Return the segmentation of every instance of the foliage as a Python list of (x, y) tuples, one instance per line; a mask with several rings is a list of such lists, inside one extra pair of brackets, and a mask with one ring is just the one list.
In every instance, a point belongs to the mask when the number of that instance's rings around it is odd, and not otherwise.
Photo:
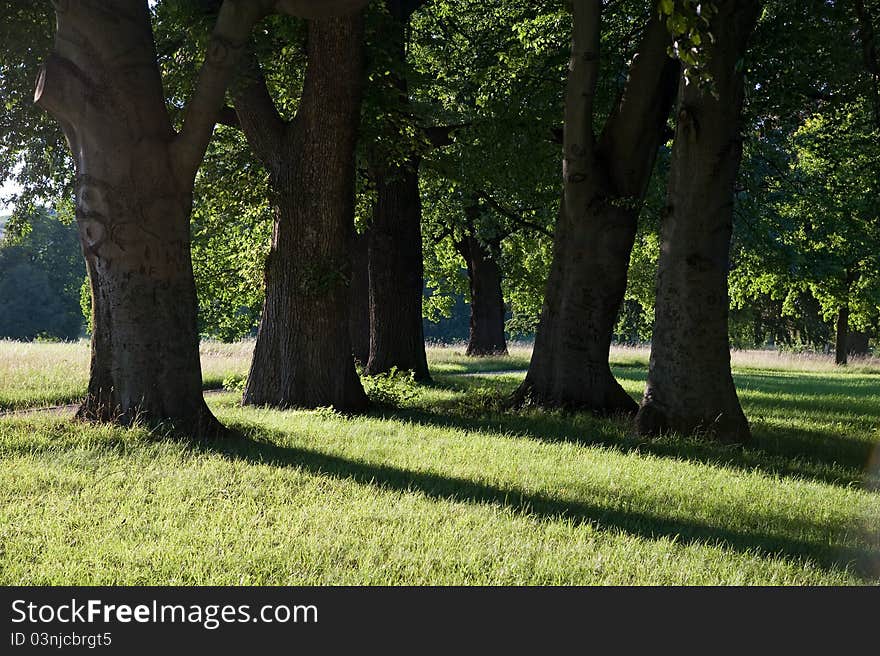
[(57, 122), (33, 103), (34, 87), (42, 61), (53, 45), (55, 18), (52, 3), (26, 0), (7, 0), (0, 4), (0, 84), (0, 183), (12, 179), (22, 188), (14, 200), (14, 211), (7, 229), (20, 230), (47, 200), (72, 197), (73, 166), (65, 140)]
[(470, 305), (463, 294), (437, 294), (432, 288), (427, 288), (425, 294), (425, 305), (433, 304), (435, 309), (433, 313), (423, 320), (423, 329), (426, 342), (453, 343), (465, 341), (469, 338), (470, 324)]
[(369, 376), (360, 376), (365, 391), (371, 402), (381, 406), (396, 407), (405, 406), (418, 396), (418, 388), (412, 371), (401, 371), (394, 366), (387, 372)]
[(467, 280), (456, 244), (469, 235), (478, 238), (498, 260), (503, 274), (503, 293), (513, 315), (509, 326), (517, 333), (529, 333), (540, 308), (545, 276), (549, 267), (549, 242), (558, 204), (559, 148), (553, 139), (554, 129), (560, 124), (566, 60), (567, 10), (556, 3), (455, 0), (429, 3), (414, 18), (410, 56), (416, 82), (411, 93), (417, 105), (428, 113), (430, 125), (453, 126), (451, 143), (428, 152), (422, 166), (426, 279), (433, 292), (424, 308), (429, 319), (450, 310), (455, 295), (469, 296)]
[(39, 338), (76, 339), (82, 332), (82, 321), (78, 301), (80, 284), (85, 274), (76, 227), (62, 222), (55, 214), (41, 209), (28, 216), (21, 233), (7, 232), (0, 245), (0, 337), (24, 340)]
[(880, 127), (872, 121), (870, 76), (866, 75), (856, 34), (856, 23), (849, 4), (799, 0), (796, 4), (771, 2), (765, 7), (750, 59), (745, 154), (736, 208), (731, 293), (733, 312), (752, 316), (755, 340), (763, 336), (793, 348), (803, 344), (822, 349), (832, 340), (834, 316), (844, 307), (849, 307), (852, 327), (876, 331), (880, 307), (877, 253), (880, 249), (880, 221), (877, 200), (880, 190)]
[(199, 303), (200, 332), (205, 336), (229, 342), (255, 335), (264, 299), (263, 270), (270, 245), (274, 215), (271, 206), (266, 172), (255, 162), (241, 132), (220, 126), (209, 149), (196, 183), (196, 201), (192, 218), (192, 256)]
[(238, 394), (243, 394), (247, 384), (247, 377), (239, 374), (230, 374), (223, 379), (222, 384), (222, 389), (229, 392), (234, 392)]

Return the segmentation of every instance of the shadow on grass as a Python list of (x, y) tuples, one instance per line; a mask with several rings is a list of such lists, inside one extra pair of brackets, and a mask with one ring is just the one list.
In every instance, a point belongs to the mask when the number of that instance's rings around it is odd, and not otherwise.
[[(880, 383), (879, 377), (860, 374), (832, 377), (819, 374), (805, 374), (800, 377), (797, 373), (733, 372), (737, 389), (744, 406), (753, 406), (780, 409), (787, 409), (809, 413), (827, 412), (832, 421), (848, 415), (857, 415), (863, 419), (880, 421), (880, 403), (877, 390)], [(646, 376), (644, 369), (639, 367), (613, 367), (615, 375), (620, 380), (644, 383)], [(750, 397), (750, 393), (776, 395), (771, 398)]]
[[(379, 411), (380, 417), (410, 421), (418, 424), (474, 431), (494, 431), (549, 442), (568, 442), (586, 446), (599, 446), (625, 453), (636, 451), (661, 457), (698, 462), (749, 471), (757, 469), (767, 474), (799, 478), (839, 486), (862, 485), (875, 444), (868, 439), (858, 439), (834, 431), (800, 427), (788, 429), (757, 421), (752, 422), (753, 439), (746, 447), (728, 446), (697, 438), (674, 435), (651, 439), (635, 435), (630, 420), (598, 418), (586, 413), (571, 413), (535, 411), (501, 412), (490, 407), (483, 411), (468, 406), (468, 400), (480, 387), (492, 389), (499, 400), (514, 389), (516, 381), (508, 380), (450, 377), (436, 380), (434, 386), (463, 394), (461, 398), (434, 402), (433, 407)], [(815, 404), (806, 398), (803, 405), (808, 408)]]
[[(434, 473), (412, 471), (389, 465), (366, 463), (307, 449), (279, 445), (285, 438), (284, 434), (257, 426), (237, 425), (238, 438), (200, 442), (197, 448), (232, 459), (279, 467), (296, 467), (316, 475), (348, 480), (382, 489), (403, 492), (417, 491), (432, 499), (493, 505), (544, 521), (568, 520), (580, 525), (588, 524), (602, 530), (620, 531), (646, 539), (668, 538), (683, 544), (720, 545), (739, 552), (808, 560), (826, 569), (847, 569), (866, 579), (880, 575), (878, 552), (874, 547), (830, 544), (826, 540), (812, 541), (759, 531), (748, 531), (661, 516), (651, 513), (618, 510), (573, 500), (566, 500)], [(822, 532), (817, 527), (791, 523), (788, 519), (780, 519), (793, 533)]]

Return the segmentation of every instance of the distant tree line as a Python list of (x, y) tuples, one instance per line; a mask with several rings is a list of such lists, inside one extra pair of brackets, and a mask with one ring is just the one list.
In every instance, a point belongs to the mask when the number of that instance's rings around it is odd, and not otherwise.
[(65, 224), (45, 211), (39, 211), (30, 216), (26, 227), (21, 234), (6, 232), (0, 241), (0, 338), (23, 340), (43, 339), (52, 340), (73, 340), (84, 334), (84, 319), (80, 307), (79, 296), (85, 273), (75, 224)]

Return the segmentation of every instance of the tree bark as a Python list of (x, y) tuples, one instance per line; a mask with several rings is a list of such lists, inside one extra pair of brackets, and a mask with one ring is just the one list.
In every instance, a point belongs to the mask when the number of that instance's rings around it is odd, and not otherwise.
[(679, 111), (670, 172), (667, 206), (661, 229), (661, 246), (656, 285), (655, 323), (647, 384), (636, 424), (641, 434), (658, 434), (669, 430), (684, 433), (700, 432), (726, 442), (745, 442), (750, 436), (748, 423), (740, 405), (731, 373), (728, 328), (729, 303), (727, 282), (733, 214), (733, 191), (742, 153), (741, 118), (743, 102), (743, 76), (740, 65), (757, 18), (759, 1), (727, 0), (718, 4), (718, 13), (713, 19), (714, 46), (708, 51), (708, 68), (716, 97), (695, 82), (680, 85)]
[(838, 312), (836, 324), (835, 357), (835, 363), (838, 365), (848, 365), (849, 343), (849, 315), (850, 313), (848, 305), (842, 305)]
[(365, 371), (369, 376), (387, 372), (394, 368), (412, 371), (417, 380), (430, 380), (425, 350), (422, 311), (424, 277), (421, 229), (421, 205), (417, 160), (413, 159), (402, 166), (383, 165), (374, 170), (377, 198), (369, 231), (370, 353)]
[(370, 347), (370, 317), (368, 247), (369, 233), (354, 234), (352, 244), (351, 299), (349, 323), (353, 357), (363, 366), (368, 362)]
[(295, 120), (287, 125), (281, 121), (261, 79), (247, 86), (236, 98), (236, 107), (242, 127), (252, 146), (268, 166), (278, 202), (278, 215), (266, 268), (266, 298), (244, 399), (244, 404), (310, 408), (331, 406), (342, 412), (362, 412), (369, 404), (354, 367), (349, 329), (351, 259), (349, 242), (354, 231), (354, 154), (361, 101), (363, 70), (363, 16), (359, 15), (310, 21), (308, 28), (308, 65), (303, 93)]
[(612, 376), (608, 360), (614, 324), (626, 289), (628, 264), (637, 227), (637, 219), (647, 188), (675, 92), (679, 65), (665, 55), (670, 39), (664, 23), (655, 16), (648, 23), (622, 94), (597, 141), (593, 133), (593, 99), (599, 72), (599, 41), (601, 2), (576, 0), (564, 130), (563, 196), (554, 241), (554, 255), (531, 363), (526, 378), (513, 397), (514, 404), (530, 403), (589, 410), (600, 414), (635, 413), (637, 405)]
[(237, 55), (237, 46), (262, 14), (259, 7), (225, 3), (220, 11), (195, 96), (191, 100), (181, 134), (175, 134), (166, 111), (147, 3), (128, 0), (109, 0), (105, 2), (56, 2), (57, 27), (55, 48), (40, 71), (34, 101), (60, 121), (76, 164), (76, 217), (91, 287), (93, 326), (88, 394), (76, 415), (83, 420), (129, 424), (139, 421), (196, 436), (219, 434), (223, 428), (205, 405), (202, 393), (196, 314), (197, 306), (190, 252), (189, 220), (195, 172), (203, 156)]
[(476, 357), (503, 355), (508, 353), (504, 327), (505, 309), (501, 284), (502, 276), (500, 268), (493, 254), (479, 239), (469, 234), (456, 245), (466, 263), (469, 283), (471, 306), (469, 339), (466, 355)]
[[(389, 372), (392, 368), (412, 371), (416, 380), (430, 381), (425, 350), (422, 312), (424, 277), (421, 226), (422, 211), (419, 184), (420, 157), (413, 153), (403, 164), (391, 160), (399, 156), (375, 149), (370, 154), (370, 167), (376, 187), (376, 199), (369, 231), (370, 350), (365, 373), (372, 375)], [(412, 14), (425, 0), (384, 0), (389, 15), (382, 38), (388, 41), (391, 54), (402, 67), (406, 56), (407, 28)], [(394, 83), (398, 111), (404, 115), (410, 112), (406, 79), (396, 77)], [(387, 132), (390, 140), (399, 140), (398, 127), (390, 120)]]

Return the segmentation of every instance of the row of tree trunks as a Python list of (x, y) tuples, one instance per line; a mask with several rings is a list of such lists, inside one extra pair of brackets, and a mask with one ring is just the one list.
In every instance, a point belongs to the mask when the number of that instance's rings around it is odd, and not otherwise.
[(719, 4), (711, 29), (716, 38), (707, 55), (713, 93), (697, 84), (681, 82), (666, 209), (661, 228), (661, 247), (656, 284), (655, 322), (647, 384), (636, 424), (642, 434), (656, 434), (668, 431), (687, 433), (702, 432), (726, 442), (744, 442), (750, 437), (748, 424), (739, 402), (731, 373), (728, 331), (728, 287), (729, 255), (733, 216), (733, 192), (742, 152), (741, 118), (744, 94), (741, 62), (758, 16), (758, 0), (727, 0)]
[(653, 15), (649, 20), (622, 94), (599, 139), (593, 134), (594, 100), (599, 72), (599, 43), (602, 3), (597, 0), (575, 0), (572, 51), (565, 108), (563, 194), (554, 241), (554, 255), (532, 359), (525, 380), (513, 397), (514, 404), (530, 403), (595, 411), (602, 414), (635, 413), (638, 406), (613, 377), (608, 361), (613, 328), (626, 288), (629, 259), (637, 227), (637, 217), (646, 192), (674, 96), (679, 66), (666, 55), (670, 40), (664, 21)]
[(259, 72), (253, 67), (254, 78), (242, 88), (235, 101), (240, 123), (251, 144), (269, 168), (272, 187), (278, 201), (277, 216), (270, 253), (266, 265), (266, 297), (253, 358), (244, 395), (244, 404), (310, 408), (331, 406), (342, 412), (360, 412), (369, 404), (355, 369), (349, 331), (351, 263), (351, 242), (354, 231), (354, 158), (363, 81), (363, 16), (359, 14), (308, 22), (308, 61), (304, 89), (295, 120), (285, 124), (278, 115)]
[[(469, 338), (466, 355), (476, 357), (506, 355), (508, 351), (504, 328), (505, 310), (502, 288), (502, 273), (494, 252), (471, 233), (455, 244), (466, 263), (471, 303)], [(495, 244), (495, 254), (499, 245)]]

